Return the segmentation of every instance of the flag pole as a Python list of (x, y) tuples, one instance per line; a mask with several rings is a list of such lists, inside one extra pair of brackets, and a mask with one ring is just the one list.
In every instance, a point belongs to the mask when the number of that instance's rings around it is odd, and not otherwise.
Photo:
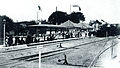
[(56, 12), (57, 10), (57, 5), (56, 7)]
[(38, 21), (38, 17), (39, 11), (37, 11), (37, 23)]
[(71, 3), (70, 5), (70, 15), (71, 13)]
[[(37, 11), (37, 22), (38, 24), (39, 12), (39, 11)], [(40, 6), (38, 4), (38, 9), (42, 11)]]

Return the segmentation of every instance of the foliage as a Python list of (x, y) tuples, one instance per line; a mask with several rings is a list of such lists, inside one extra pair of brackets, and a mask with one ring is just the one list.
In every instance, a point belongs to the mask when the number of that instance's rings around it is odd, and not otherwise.
[(65, 12), (59, 11), (55, 11), (57, 12), (54, 12), (49, 16), (48, 21), (50, 24), (54, 24), (54, 25), (58, 24), (58, 25), (68, 20), (67, 15), (67, 13)]
[[(36, 25), (38, 24), (34, 21), (21, 21), (23, 22), (18, 22), (14, 23), (15, 27), (14, 32), (15, 30), (15, 35), (18, 35), (20, 33), (25, 33), (27, 29), (25, 28), (29, 25)], [(32, 32), (33, 32), (33, 31), (32, 30)]]
[(69, 15), (65, 12), (59, 11), (55, 11), (57, 12), (54, 12), (50, 15), (48, 19), (48, 23), (56, 25), (57, 24), (58, 25), (65, 22), (65, 21), (70, 20), (75, 23), (79, 23), (81, 21), (85, 21), (85, 17), (84, 17), (83, 13), (79, 12), (73, 12)]
[(81, 21), (85, 21), (85, 17), (84, 17), (83, 13), (79, 12), (74, 12), (69, 15), (69, 20), (70, 20), (75, 23), (79, 23)]
[[(100, 29), (100, 30), (97, 31), (97, 36), (100, 37), (111, 36), (115, 36), (120, 34), (120, 29), (119, 31), (120, 28), (118, 27), (116, 27), (118, 26), (114, 24), (110, 24), (106, 23), (107, 24), (103, 24)], [(108, 27), (108, 25), (109, 25), (109, 26)]]
[(5, 16), (2, 16), (2, 22), (5, 22), (6, 32), (8, 32), (15, 29), (14, 28), (13, 20), (7, 16), (3, 15)]

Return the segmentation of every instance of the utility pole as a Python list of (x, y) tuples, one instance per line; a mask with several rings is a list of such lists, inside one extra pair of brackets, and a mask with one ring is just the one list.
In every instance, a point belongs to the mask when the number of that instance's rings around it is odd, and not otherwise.
[(7, 47), (6, 46), (6, 45), (5, 42), (6, 44), (5, 37), (5, 25), (6, 21), (7, 20), (3, 19), (3, 22), (4, 26), (3, 24), (4, 29), (4, 33), (3, 31), (4, 35), (3, 46)]
[(70, 5), (70, 15), (71, 13), (71, 3)]
[[(38, 24), (39, 12), (39, 11), (37, 11), (37, 22)], [(42, 7), (38, 6), (38, 9), (41, 10), (41, 8)]]

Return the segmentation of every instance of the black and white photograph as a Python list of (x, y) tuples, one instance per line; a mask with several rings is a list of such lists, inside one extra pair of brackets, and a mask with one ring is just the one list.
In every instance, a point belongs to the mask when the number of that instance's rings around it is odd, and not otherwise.
[(0, 68), (120, 68), (120, 6), (120, 0), (0, 0)]

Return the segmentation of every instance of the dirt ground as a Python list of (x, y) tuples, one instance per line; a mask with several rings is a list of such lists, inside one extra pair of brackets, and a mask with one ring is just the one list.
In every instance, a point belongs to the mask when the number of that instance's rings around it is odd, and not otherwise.
[[(62, 53), (58, 55), (53, 56), (46, 58), (42, 58), (41, 61), (41, 68), (87, 68), (90, 64), (96, 55), (103, 49), (109, 46), (109, 43), (105, 43), (107, 42), (105, 41), (101, 41), (99, 42), (93, 43), (78, 47), (74, 48), (64, 52), (65, 53)], [(16, 64), (4, 65), (0, 65), (0, 68), (39, 68), (39, 61), (37, 60), (29, 62), (25, 61), (20, 61), (20, 63)], [(87, 42), (91, 39), (85, 39), (84, 41), (78, 40), (80, 41), (76, 41), (66, 42), (62, 44), (64, 47), (69, 47), (66, 45), (73, 46), (79, 44), (81, 44), (85, 42)], [(44, 47), (44, 49), (45, 47), (44, 52), (47, 52), (49, 47), (51, 50), (57, 49), (56, 48), (57, 44), (53, 44), (53, 46)], [(65, 65), (62, 63), (65, 61), (58, 62), (58, 60), (64, 59), (64, 55), (62, 54), (66, 54), (68, 63), (69, 64)], [(97, 38), (96, 39), (92, 39), (92, 40), (103, 39), (101, 38)], [(106, 44), (107, 44), (105, 47), (103, 46)], [(100, 67), (95, 67), (95, 68), (99, 68)], [(45, 51), (46, 49), (47, 51)], [(13, 60), (12, 62), (14, 62)], [(18, 60), (17, 62), (19, 62)], [(99, 66), (99, 64), (97, 65)], [(53, 47), (54, 46), (56, 47)]]

